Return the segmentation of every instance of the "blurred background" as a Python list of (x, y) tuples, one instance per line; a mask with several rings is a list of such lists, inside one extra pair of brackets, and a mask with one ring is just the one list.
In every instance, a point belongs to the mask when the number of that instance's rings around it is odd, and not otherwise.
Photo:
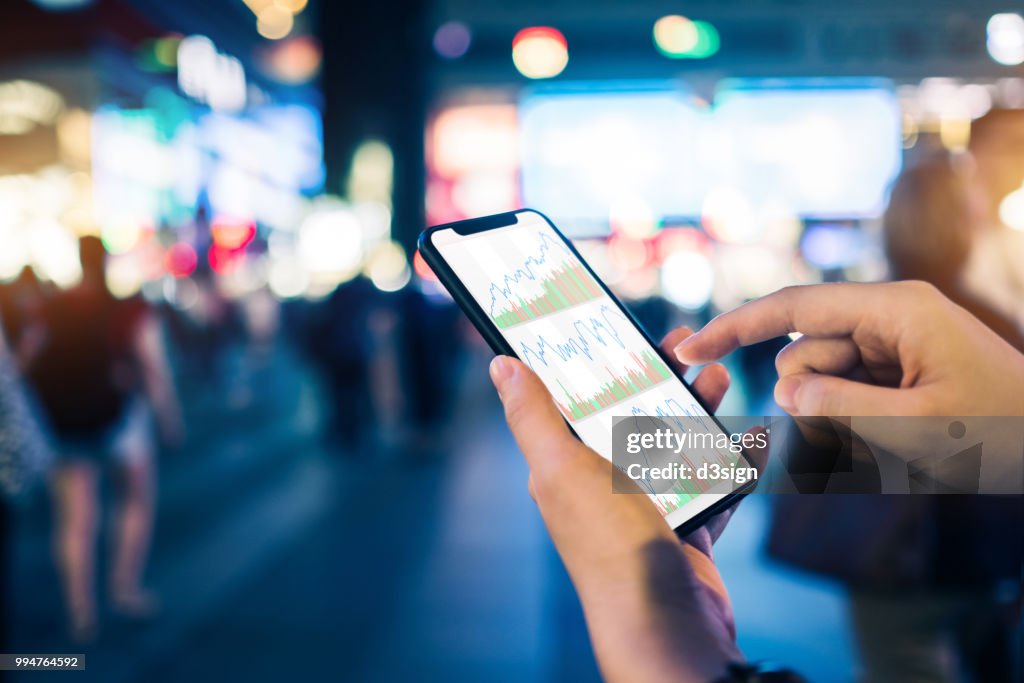
[[(656, 337), (789, 284), (917, 276), (939, 282), (1012, 340), (1020, 333), (1024, 284), (1024, 17), (999, 0), (829, 3), (806, 0), (602, 0), (418, 0), (390, 3), (293, 0), (4, 0), (0, 14), (0, 307), (20, 419), (7, 422), (28, 443), (10, 465), (1, 554), (5, 652), (87, 652), (89, 681), (277, 680), (290, 675), (370, 680), (597, 680), (579, 605), (526, 490), (526, 474), (486, 377), (489, 354), (414, 249), (424, 226), (527, 206), (548, 214)], [(736, 609), (740, 645), (750, 658), (783, 661), (815, 680), (853, 681), (859, 668), (845, 585), (766, 556), (770, 501), (745, 502), (716, 551)], [(751, 348), (731, 360), (733, 386), (721, 414), (773, 415), (774, 356), (787, 339)], [(908, 178), (906, 205), (886, 211), (893, 185), (903, 170), (921, 168), (925, 178)]]

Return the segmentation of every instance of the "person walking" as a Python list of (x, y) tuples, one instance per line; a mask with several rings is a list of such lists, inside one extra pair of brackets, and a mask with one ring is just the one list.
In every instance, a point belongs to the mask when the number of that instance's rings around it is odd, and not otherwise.
[(105, 286), (105, 249), (97, 237), (85, 237), (80, 241), (81, 283), (48, 299), (43, 312), (43, 341), (26, 369), (53, 430), (57, 460), (51, 478), (55, 515), (54, 551), (64, 594), (71, 637), (77, 642), (90, 642), (97, 633), (97, 612), (94, 581), (97, 529), (100, 516), (99, 476), (103, 465), (112, 464), (117, 479), (118, 511), (114, 523), (114, 552), (109, 580), (109, 594), (114, 610), (129, 617), (148, 618), (158, 609), (155, 597), (141, 587), (153, 523), (155, 497), (154, 440), (152, 426), (155, 417), (165, 439), (174, 443), (181, 435), (181, 417), (163, 346), (159, 322), (141, 298), (117, 300)]

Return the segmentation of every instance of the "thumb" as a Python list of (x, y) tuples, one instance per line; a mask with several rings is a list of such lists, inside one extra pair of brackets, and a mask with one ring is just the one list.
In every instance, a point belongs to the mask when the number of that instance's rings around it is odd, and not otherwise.
[(568, 453), (579, 445), (569, 430), (561, 414), (556, 407), (548, 390), (534, 372), (518, 360), (505, 356), (497, 356), (490, 365), (490, 374), (504, 407), (507, 422), (532, 471), (551, 463)]
[(782, 377), (775, 386), (775, 401), (790, 415), (831, 417), (844, 416), (872, 416), (909, 414), (909, 390), (875, 386), (829, 375), (814, 373), (804, 373)]

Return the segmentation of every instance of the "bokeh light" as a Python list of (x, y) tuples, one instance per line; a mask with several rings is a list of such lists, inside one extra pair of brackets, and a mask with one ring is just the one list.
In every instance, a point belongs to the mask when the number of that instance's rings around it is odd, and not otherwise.
[(161, 64), (171, 68), (176, 67), (177, 63), (177, 55), (178, 49), (183, 38), (181, 35), (170, 35), (155, 40), (153, 47), (154, 58)]
[(396, 291), (407, 285), (411, 278), (411, 270), (405, 252), (398, 243), (390, 241), (382, 244), (373, 252), (367, 261), (365, 272), (375, 286), (379, 289), (387, 292)]
[(520, 205), (519, 198), (520, 141), (516, 106), (504, 103), (452, 105), (442, 109), (427, 130), (427, 166), (429, 171), (426, 198), (427, 217), (430, 223), (447, 222), (481, 214), (494, 213), (515, 208)]
[(148, 230), (139, 220), (128, 217), (123, 217), (109, 223), (103, 227), (100, 235), (106, 250), (112, 254), (121, 254), (130, 251), (141, 241), (143, 236)]
[(235, 250), (243, 248), (253, 240), (256, 234), (256, 227), (252, 220), (223, 216), (218, 216), (213, 221), (210, 228), (212, 240), (217, 246), (229, 250)]
[(196, 251), (190, 244), (180, 242), (171, 246), (167, 251), (165, 258), (165, 265), (167, 272), (176, 278), (182, 278), (191, 275), (195, 270), (198, 264), (198, 257)]
[(696, 311), (705, 307), (710, 300), (714, 285), (714, 273), (712, 265), (708, 257), (699, 251), (676, 251), (666, 258), (661, 271), (661, 284), (663, 296), (685, 310)]
[(692, 21), (680, 15), (670, 15), (661, 18), (655, 22), (653, 32), (655, 44), (659, 51), (667, 56), (674, 57), (687, 54), (695, 48), (699, 40), (698, 30)]
[(137, 295), (146, 279), (138, 259), (129, 257), (112, 257), (108, 259), (105, 274), (105, 281), (110, 291), (116, 298), (124, 299)]
[(181, 40), (177, 54), (177, 70), (178, 84), (182, 92), (216, 110), (237, 111), (243, 108), (247, 101), (247, 83), (244, 67), (239, 59), (231, 55), (220, 52), (212, 40), (204, 35), (191, 35)]
[(989, 54), (993, 60), (1000, 64), (1014, 66), (1024, 63), (1024, 16), (1016, 13), (1000, 13), (992, 16), (987, 23), (986, 32), (986, 43)]
[(549, 27), (531, 27), (519, 31), (513, 39), (512, 48), (512, 60), (518, 71), (524, 76), (531, 79), (542, 79), (555, 77), (561, 73), (568, 64), (569, 58), (566, 39), (559, 30)]
[(240, 268), (245, 260), (245, 252), (229, 249), (213, 244), (207, 252), (207, 262), (216, 275), (225, 276), (235, 273), (238, 268)]
[(856, 263), (862, 259), (864, 248), (864, 235), (859, 229), (846, 225), (825, 223), (808, 226), (801, 240), (801, 249), (805, 259), (812, 265), (825, 270), (842, 268)]
[(293, 14), (297, 14), (303, 11), (308, 4), (308, 0), (273, 0), (273, 4), (280, 6)]
[(390, 205), (393, 186), (394, 164), (394, 157), (390, 146), (381, 139), (367, 139), (360, 143), (353, 154), (346, 189), (349, 199), (354, 202), (374, 202), (386, 205)]
[(265, 70), (279, 82), (294, 85), (306, 83), (316, 76), (320, 68), (322, 60), (322, 52), (320, 44), (313, 38), (309, 36), (298, 36), (274, 45), (265, 59)]
[(472, 35), (470, 29), (465, 23), (458, 21), (448, 21), (440, 26), (434, 34), (432, 43), (435, 50), (441, 57), (452, 60), (460, 58), (466, 54), (470, 47), (472, 40)]
[(19, 135), (29, 132), (38, 126), (46, 126), (52, 124), (64, 108), (64, 99), (62, 95), (50, 87), (36, 82), (22, 79), (17, 79), (0, 83), (0, 135)]
[(282, 39), (289, 35), (294, 25), (293, 14), (287, 9), (276, 4), (271, 4), (260, 9), (257, 15), (257, 30), (262, 37), (272, 40)]
[(455, 178), (466, 173), (490, 169), (515, 171), (519, 164), (519, 142), (517, 132), (517, 111), (515, 106), (502, 104), (486, 104), (450, 107), (437, 116), (428, 139), (434, 170), (448, 178)]
[(700, 59), (710, 57), (719, 51), (720, 39), (717, 29), (706, 21), (694, 21), (679, 15), (670, 15), (661, 18), (655, 22), (653, 30), (654, 43), (659, 52), (667, 57), (676, 59), (681, 58)]
[(999, 216), (1002, 222), (1009, 227), (1015, 230), (1024, 231), (1024, 185), (1005, 197), (1001, 202), (999, 208)]
[(417, 276), (426, 281), (438, 283), (438, 279), (419, 251), (418, 249), (414, 254), (413, 263), (414, 270)]
[(44, 219), (31, 226), (29, 232), (29, 251), (32, 264), (37, 273), (61, 287), (70, 287), (82, 276), (78, 253), (78, 240), (55, 220)]
[(293, 258), (289, 259), (275, 259), (270, 267), (268, 281), (269, 288), (274, 295), (284, 300), (301, 296), (306, 291), (310, 284), (310, 277), (308, 272), (298, 259)]
[(309, 215), (299, 228), (298, 249), (299, 258), (310, 273), (322, 280), (329, 279), (339, 282), (349, 279), (357, 273), (363, 257), (362, 231), (359, 222), (350, 210), (345, 207), (331, 210), (317, 211)]

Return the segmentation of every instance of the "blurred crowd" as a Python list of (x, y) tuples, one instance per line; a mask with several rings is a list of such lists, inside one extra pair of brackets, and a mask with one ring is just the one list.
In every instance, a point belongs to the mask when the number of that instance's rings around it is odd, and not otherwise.
[[(156, 489), (156, 453), (178, 450), (187, 436), (176, 384), (220, 396), (230, 409), (240, 409), (264, 388), (253, 378), (253, 370), (274, 360), (283, 326), (287, 351), (301, 356), (315, 372), (327, 405), (324, 410), (330, 444), (339, 457), (380, 458), (437, 455), (444, 447), (469, 331), (451, 300), (415, 287), (384, 293), (362, 277), (354, 278), (320, 300), (282, 303), (262, 290), (242, 300), (230, 300), (221, 293), (212, 271), (201, 269), (191, 275), (197, 289), (196, 302), (186, 309), (149, 302), (141, 295), (118, 299), (106, 287), (106, 248), (97, 237), (83, 237), (79, 243), (82, 277), (77, 285), (63, 290), (41, 281), (29, 266), (0, 290), (4, 392), (0, 478), (6, 500), (24, 492), (35, 476), (44, 475), (53, 500), (53, 553), (66, 606), (66, 621), (71, 642), (88, 645), (97, 638), (97, 554), (102, 495), (101, 477), (109, 475), (115, 485), (112, 554), (104, 593), (114, 614), (133, 620), (150, 620), (159, 613), (159, 599), (144, 588), (143, 579), (152, 532)], [(423, 362), (424, 348), (430, 348), (430, 362)]]

